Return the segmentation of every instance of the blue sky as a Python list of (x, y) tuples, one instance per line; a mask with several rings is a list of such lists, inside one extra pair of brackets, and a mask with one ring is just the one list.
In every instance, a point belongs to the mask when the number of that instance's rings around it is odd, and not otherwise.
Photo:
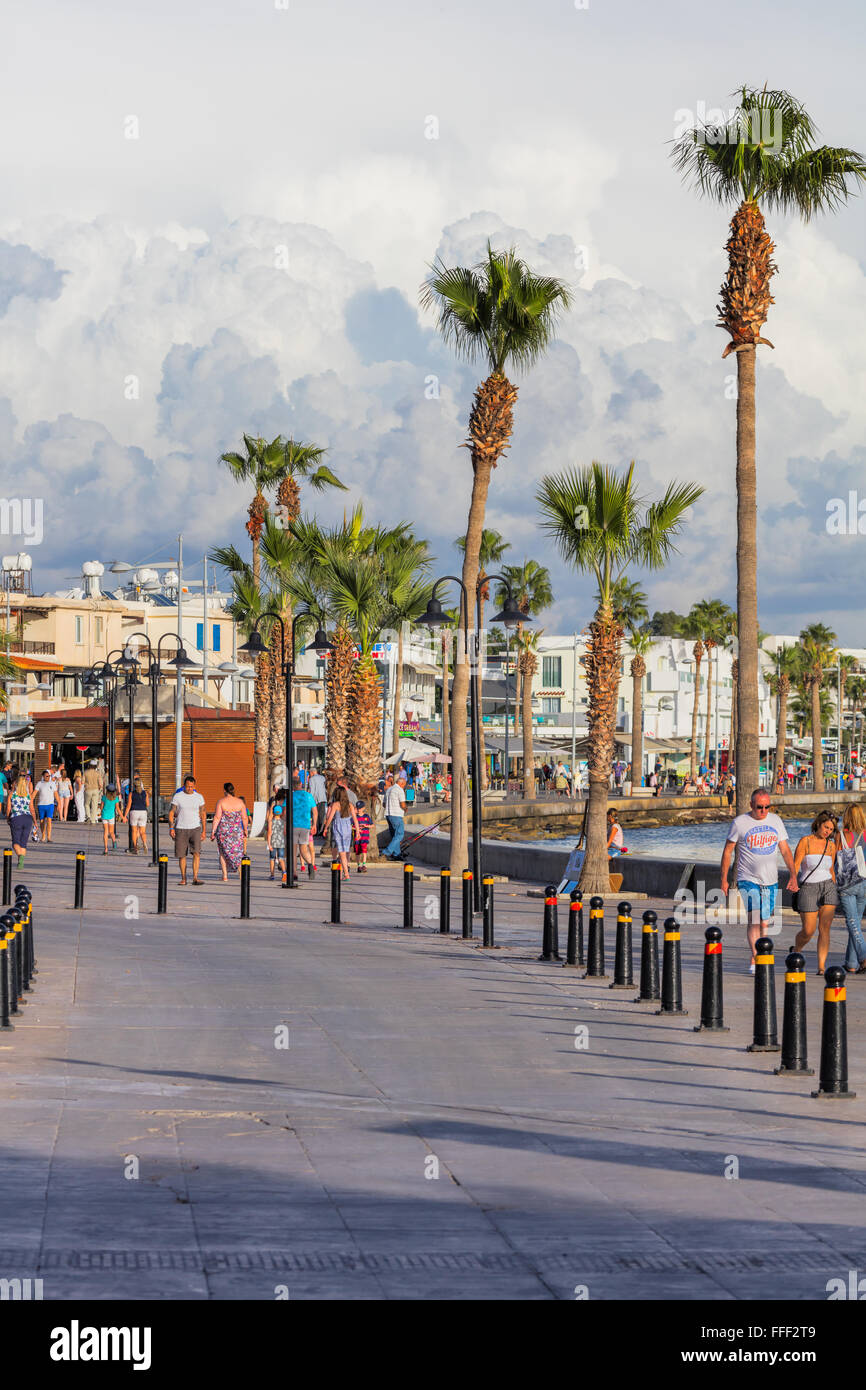
[[(573, 284), (576, 302), (547, 361), (520, 380), (513, 448), (494, 476), (487, 521), (512, 540), (511, 560), (530, 555), (552, 564), (557, 603), (544, 622), (548, 631), (582, 627), (590, 617), (591, 587), (549, 555), (535, 516), (534, 491), (542, 474), (597, 458), (620, 465), (633, 458), (649, 495), (674, 478), (697, 478), (707, 489), (670, 569), (645, 579), (652, 607), (681, 609), (700, 597), (734, 598), (733, 405), (722, 331), (714, 327), (729, 211), (702, 203), (679, 183), (667, 155), (680, 111), (726, 108), (739, 81), (785, 86), (807, 104), (827, 141), (866, 149), (862, 65), (866, 20), (860, 6), (726, 3), (724, 10), (674, 3), (451, 4), (186, 3), (6, 6), (0, 154), (5, 195), (0, 227), (0, 430), (9, 495), (44, 496), (46, 539), (34, 557), (37, 587), (55, 587), (86, 558), (148, 557), (182, 528), (190, 551), (243, 538), (243, 498), (215, 461), (247, 431), (291, 433), (328, 446), (330, 464), (379, 521), (414, 517), (449, 570), (456, 559), (449, 543), (464, 528), (471, 470), (462, 443), (476, 372), (452, 360), (416, 306), (427, 261), (475, 258), (489, 236)], [(826, 502), (859, 487), (864, 498), (862, 382), (866, 368), (866, 216), (862, 199), (807, 228), (770, 218), (779, 269), (759, 372), (759, 603), (763, 627), (789, 632), (815, 619), (830, 621), (846, 644), (866, 644), (862, 615), (864, 537), (827, 534)], [(316, 505), (334, 517), (344, 498)]]

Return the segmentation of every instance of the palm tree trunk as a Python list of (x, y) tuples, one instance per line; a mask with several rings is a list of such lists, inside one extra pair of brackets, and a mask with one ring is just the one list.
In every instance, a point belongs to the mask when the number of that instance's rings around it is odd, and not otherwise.
[[(466, 629), (472, 624), (472, 611), (465, 612), (461, 603), (460, 631), (463, 640), (458, 639), (453, 684), (451, 731), (452, 759), (452, 801), (450, 847), (450, 867), (453, 880), (457, 880), (468, 865), (468, 768), (466, 723), (470, 673), (470, 654)], [(492, 465), (480, 456), (475, 466), (462, 569), (462, 581), (466, 591), (467, 603), (471, 605), (478, 577), (480, 548)]]
[(254, 691), (255, 722), (254, 727), (255, 749), (255, 800), (268, 800), (268, 752), (269, 738), (272, 661), (269, 650), (257, 657)]
[(700, 686), (700, 667), (701, 657), (695, 649), (695, 686), (693, 704), (690, 755), (690, 778), (695, 779), (697, 771), (697, 732)]
[(785, 766), (786, 731), (787, 721), (787, 707), (789, 684), (787, 676), (781, 676), (779, 682), (779, 709), (775, 758), (774, 778), (777, 781)]
[(756, 485), (755, 344), (745, 344), (737, 350), (738, 385), (736, 455), (737, 527), (737, 597), (738, 673), (737, 701), (738, 705), (736, 762), (736, 806), (738, 814), (748, 811), (752, 790), (758, 786), (760, 761), (759, 744), (757, 573), (756, 514)]
[(736, 766), (737, 722), (737, 711), (739, 676), (739, 664), (735, 658), (732, 662), (732, 691), (731, 714), (731, 725), (729, 745), (729, 766)]
[(403, 625), (401, 623), (398, 635), (396, 668), (395, 673), (395, 684), (393, 708), (393, 732), (391, 754), (395, 757), (399, 751), (400, 740), (399, 727), (399, 719), (402, 690), (404, 655)]
[(328, 772), (330, 785), (345, 771), (347, 763), (347, 742), (349, 722), (348, 704), (349, 690), (353, 675), (353, 642), (348, 629), (342, 621), (336, 628), (334, 640), (326, 670), (326, 705), (325, 712), (328, 728)]
[(349, 731), (347, 741), (346, 768), (347, 778), (366, 800), (377, 785), (381, 767), (381, 686), (372, 657), (368, 655), (359, 658), (354, 664), (353, 677), (349, 694)]
[(610, 771), (614, 750), (616, 713), (619, 677), (620, 645), (624, 631), (615, 621), (609, 609), (599, 608), (590, 627), (590, 636), (586, 654), (586, 678), (589, 698), (588, 719), (590, 749), (589, 764), (589, 792), (587, 816), (587, 847), (579, 884), (585, 896), (609, 892), (609, 862), (606, 848), (607, 834), (606, 816), (608, 801)]
[(643, 663), (633, 663), (632, 671), (633, 681), (632, 707), (633, 713), (632, 743), (631, 795), (635, 795), (635, 787), (641, 787), (643, 774), (643, 685), (644, 673), (642, 669)]
[(821, 712), (821, 677), (813, 675), (810, 681), (812, 749), (813, 777), (813, 789), (815, 793), (823, 793), (825, 789), (821, 740), (822, 731)]
[[(536, 787), (533, 746), (533, 733), (531, 713), (532, 671), (524, 668), (521, 672), (523, 677), (522, 686), (522, 698), (524, 703), (523, 736), (523, 800), (536, 800)], [(533, 663), (527, 659), (526, 666), (530, 667)]]

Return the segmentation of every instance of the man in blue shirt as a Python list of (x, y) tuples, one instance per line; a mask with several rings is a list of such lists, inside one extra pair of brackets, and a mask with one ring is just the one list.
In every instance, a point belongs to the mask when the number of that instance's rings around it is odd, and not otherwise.
[(316, 870), (311, 847), (312, 836), (315, 832), (317, 823), (317, 807), (315, 797), (308, 791), (301, 787), (300, 779), (297, 773), (293, 776), (292, 808), (293, 830), (293, 847), (287, 847), (287, 863), (291, 864), (291, 870), (294, 874), (295, 853), (294, 846), (298, 846), (299, 864), (299, 872), (306, 865), (311, 877)]

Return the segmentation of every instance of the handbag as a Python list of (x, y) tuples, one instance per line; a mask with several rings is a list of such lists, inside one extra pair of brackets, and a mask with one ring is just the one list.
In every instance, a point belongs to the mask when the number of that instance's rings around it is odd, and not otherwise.
[[(826, 850), (832, 836), (826, 836), (824, 844), (824, 851), (817, 863), (812, 868), (802, 881), (804, 885), (820, 865), (826, 855)], [(797, 891), (793, 892), (791, 901), (792, 907), (795, 912), (799, 911), (799, 887), (803, 885), (800, 884)]]

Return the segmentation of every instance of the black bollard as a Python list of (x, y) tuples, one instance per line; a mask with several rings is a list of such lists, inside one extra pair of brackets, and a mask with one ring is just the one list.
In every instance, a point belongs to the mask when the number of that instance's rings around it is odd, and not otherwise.
[(335, 924), (341, 924), (341, 889), (342, 871), (339, 859), (334, 859), (331, 864), (331, 912), (330, 923)]
[(702, 985), (701, 1008), (701, 1023), (695, 1026), (694, 1031), (706, 1031), (727, 1032), (731, 1030), (724, 1025), (723, 1008), (722, 937), (721, 929), (715, 926), (709, 926), (705, 932), (705, 946)]
[(0, 938), (0, 1030), (13, 1031), (14, 1027), (10, 1021), (9, 1014), (10, 997), (9, 992), (9, 955), (8, 942), (4, 933)]
[(857, 1094), (848, 1088), (847, 1029), (845, 971), (841, 966), (831, 966), (825, 972), (825, 980), (819, 1079), (819, 1089), (811, 1094), (815, 1098), (853, 1099)]
[(83, 909), (84, 905), (84, 890), (85, 868), (86, 855), (83, 851), (76, 854), (75, 877), (75, 886), (74, 909)]
[(20, 935), (19, 946), (21, 965), (21, 985), (23, 993), (31, 993), (31, 982), (29, 947), (29, 933), (28, 929), (29, 905), (24, 898), (16, 899), (16, 905), (21, 916), (19, 924)]
[(468, 870), (463, 870), (462, 881), (462, 939), (471, 939), (473, 934), (472, 871)]
[(660, 1000), (657, 914), (651, 910), (643, 912), (642, 926), (641, 951), (640, 992), (633, 1002), (655, 1002)]
[(591, 978), (606, 979), (605, 966), (604, 933), (604, 899), (599, 896), (594, 896), (590, 899), (589, 934), (587, 956), (587, 968), (583, 978)]
[(688, 1011), (682, 1008), (682, 983), (679, 924), (675, 916), (665, 919), (662, 970), (661, 1007), (657, 1014), (687, 1015)]
[(778, 1039), (774, 971), (773, 941), (764, 936), (757, 941), (756, 946), (753, 1042), (746, 1049), (753, 1052), (780, 1052)]
[(632, 927), (631, 902), (623, 901), (618, 904), (617, 929), (615, 952), (614, 981), (608, 988), (612, 989), (634, 988), (633, 968)]
[(18, 885), (15, 894), (15, 905), (23, 912), (24, 957), (26, 978), (30, 979), (37, 973), (35, 959), (32, 917), (32, 899), (29, 890), (23, 885)]
[(9, 905), (11, 901), (12, 867), (13, 851), (9, 848), (5, 848), (3, 852), (3, 873), (2, 896), (2, 905)]
[(20, 920), (15, 922), (13, 929), (15, 941), (16, 975), (16, 988), (19, 1005), (28, 1002), (22, 997), (30, 990), (25, 990), (24, 977), (24, 945), (22, 924)]
[(440, 934), (450, 934), (451, 877), (450, 868), (442, 868), (440, 874)]
[(489, 876), (485, 876), (482, 881), (483, 886), (482, 895), (483, 929), (482, 947), (488, 949), (494, 949), (494, 879)]
[(0, 928), (3, 932), (7, 948), (6, 954), (8, 958), (7, 965), (9, 1012), (12, 1016), (19, 1014), (19, 996), (17, 952), (17, 939), (14, 930), (14, 918), (11, 911), (0, 917)]
[(561, 959), (558, 952), (558, 900), (556, 887), (548, 884), (545, 890), (542, 945), (542, 950), (539, 960), (545, 961)]
[(814, 1070), (808, 1067), (806, 1020), (806, 975), (804, 958), (799, 952), (791, 952), (786, 959), (781, 1052), (781, 1065), (775, 1069), (775, 1075), (814, 1075)]
[(403, 884), (403, 917), (402, 928), (407, 929), (413, 929), (414, 867), (408, 863), (404, 865)]
[(566, 958), (564, 967), (575, 967), (584, 965), (583, 916), (583, 910), (581, 893), (579, 889), (575, 887), (570, 894)]
[(250, 917), (250, 883), (251, 863), (249, 858), (245, 856), (241, 859), (240, 872), (240, 886), (241, 890), (240, 907), (240, 919), (246, 919)]
[(168, 867), (168, 856), (164, 854), (160, 854), (158, 860), (158, 882), (157, 905), (157, 914), (165, 914), (167, 911), (167, 889)]

